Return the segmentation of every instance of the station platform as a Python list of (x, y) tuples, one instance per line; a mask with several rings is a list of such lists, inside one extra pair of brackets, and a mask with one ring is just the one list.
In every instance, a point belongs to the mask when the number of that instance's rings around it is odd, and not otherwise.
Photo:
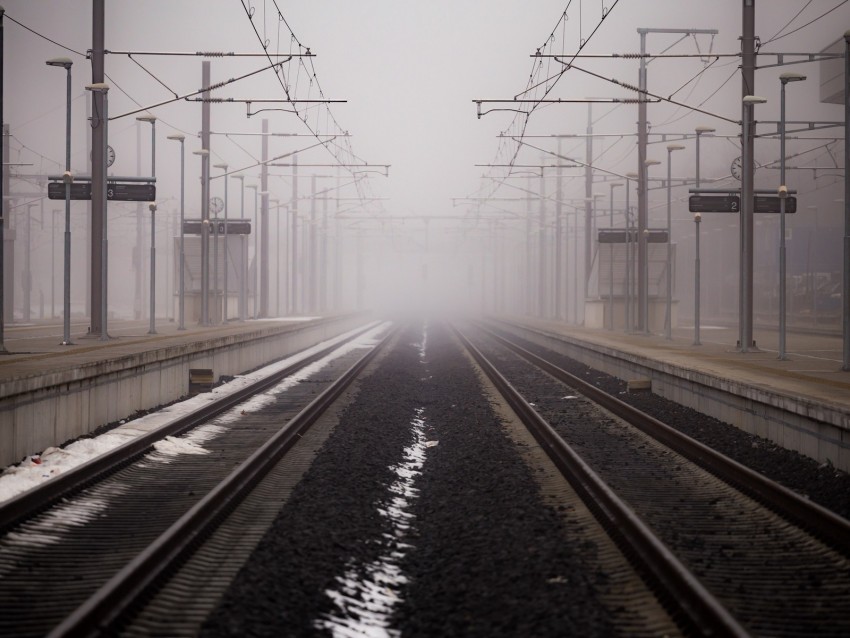
[(349, 330), (366, 321), (362, 315), (349, 314), (320, 317), (291, 317), (228, 322), (220, 325), (206, 326), (186, 324), (186, 330), (178, 330), (176, 322), (157, 321), (155, 334), (149, 334), (149, 321), (110, 321), (107, 326), (108, 340), (87, 334), (88, 322), (71, 324), (71, 345), (62, 345), (63, 324), (54, 322), (5, 325), (4, 345), (8, 353), (0, 355), (0, 468), (15, 463), (27, 456), (90, 433), (98, 428), (178, 399), (189, 393), (190, 371), (203, 369), (211, 373), (213, 381), (252, 370)]
[(657, 334), (638, 334), (573, 326), (567, 323), (512, 316), (504, 320), (524, 325), (538, 335), (534, 340), (548, 347), (560, 341), (559, 349), (591, 366), (628, 381), (649, 381), (652, 391), (779, 444), (850, 472), (850, 372), (842, 370), (843, 343), (840, 336), (786, 332), (786, 359), (780, 360), (778, 354), (778, 331), (758, 329), (753, 334), (756, 347), (744, 353), (737, 348), (738, 328), (702, 325), (700, 331), (700, 345), (694, 345), (694, 326), (683, 326), (672, 331), (671, 340)]

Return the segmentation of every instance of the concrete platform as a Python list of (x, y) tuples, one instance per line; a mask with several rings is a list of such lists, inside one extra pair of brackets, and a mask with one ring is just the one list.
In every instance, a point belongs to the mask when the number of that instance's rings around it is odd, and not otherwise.
[(778, 332), (757, 329), (754, 334), (757, 350), (742, 354), (737, 348), (738, 329), (702, 325), (700, 333), (701, 345), (693, 345), (693, 326), (676, 329), (670, 341), (659, 335), (642, 335), (579, 327), (557, 322), (523, 318), (509, 318), (526, 326), (521, 332), (530, 339), (625, 380), (649, 380), (653, 392), (820, 461), (850, 472), (850, 372), (842, 371), (842, 342), (840, 337), (791, 333), (786, 334), (786, 361), (778, 358)]
[(148, 334), (149, 322), (115, 321), (108, 324), (109, 341), (85, 335), (88, 323), (72, 324), (72, 346), (61, 346), (63, 331), (61, 323), (6, 326), (3, 343), (10, 354), (0, 355), (0, 468), (13, 464), (26, 456), (89, 433), (101, 426), (178, 399), (189, 392), (189, 369), (201, 368), (212, 369), (214, 381), (225, 375), (236, 375), (270, 363), (367, 322), (361, 314), (324, 317), (254, 320), (207, 327), (188, 325), (186, 331), (178, 331), (176, 323), (163, 321), (156, 326), (157, 335)]

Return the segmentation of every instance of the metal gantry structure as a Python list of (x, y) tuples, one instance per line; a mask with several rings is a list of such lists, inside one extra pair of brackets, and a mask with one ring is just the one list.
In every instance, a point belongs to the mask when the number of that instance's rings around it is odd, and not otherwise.
[[(780, 141), (780, 158), (775, 163), (780, 171), (779, 188), (769, 191), (756, 189), (754, 183), (755, 163), (754, 140), (758, 137), (756, 115), (757, 105), (767, 100), (756, 95), (755, 77), (758, 42), (755, 33), (755, 1), (742, 0), (742, 21), (741, 52), (737, 54), (698, 53), (704, 58), (741, 57), (741, 95), (739, 120), (742, 154), (740, 170), (740, 211), (738, 215), (738, 333), (737, 350), (743, 354), (759, 351), (753, 335), (755, 306), (754, 289), (754, 212), (776, 212), (780, 223), (779, 270), (779, 358), (786, 358), (786, 266), (785, 227), (787, 198), (793, 191), (786, 184), (786, 140), (785, 88), (788, 83), (804, 79), (799, 73), (783, 73), (781, 77), (781, 114), (776, 135)], [(662, 135), (662, 142), (696, 139), (696, 178), (679, 179), (682, 184), (696, 183), (696, 192), (700, 192), (699, 157), (700, 137), (716, 132), (711, 126), (698, 126), (694, 134), (652, 133), (648, 130), (647, 104), (661, 100), (688, 107), (657, 95), (648, 89), (646, 69), (649, 60), (665, 55), (647, 54), (646, 43), (647, 36), (654, 33), (693, 36), (698, 34), (717, 35), (717, 29), (669, 29), (637, 28), (640, 39), (640, 53), (625, 55), (544, 54), (539, 49), (532, 57), (553, 59), (564, 65), (566, 71), (574, 67), (573, 61), (582, 57), (613, 58), (636, 58), (640, 61), (639, 80), (637, 87), (615, 80), (610, 81), (638, 94), (634, 101), (638, 111), (637, 175), (635, 181), (638, 193), (636, 240), (637, 250), (637, 308), (636, 325), (631, 326), (629, 320), (631, 313), (625, 308), (625, 328), (645, 334), (650, 333), (649, 238), (651, 234), (648, 226), (650, 167), (658, 162), (647, 157), (650, 135)], [(843, 174), (846, 194), (843, 200), (845, 210), (842, 287), (843, 306), (841, 324), (843, 347), (842, 370), (850, 370), (850, 176), (846, 175), (850, 162), (850, 136), (847, 125), (850, 116), (850, 30), (844, 36), (844, 49), (840, 54), (826, 50), (815, 53), (766, 53), (778, 57), (775, 64), (758, 65), (758, 69), (804, 62), (818, 62), (833, 58), (842, 58), (845, 68), (843, 87), (845, 117), (843, 122), (793, 122), (798, 126), (794, 131), (809, 131), (830, 126), (844, 126), (845, 156)], [(592, 185), (603, 180), (597, 177), (608, 172), (599, 162), (594, 161), (592, 151), (588, 150), (586, 159), (585, 190), (586, 212), (584, 226), (584, 273), (574, 272), (573, 278), (584, 278), (586, 303), (594, 302), (588, 295), (592, 268), (601, 266), (596, 262), (591, 242), (598, 241), (593, 232), (595, 194)], [(492, 111), (512, 109), (495, 107), (484, 111), (484, 104), (514, 104), (513, 110), (529, 118), (538, 104), (548, 106), (578, 102), (599, 103), (599, 99), (558, 98), (548, 93), (561, 74), (551, 74), (536, 84), (529, 80), (530, 87), (542, 87), (543, 98), (537, 100), (526, 91), (509, 100), (474, 100), (479, 118)], [(666, 286), (663, 333), (668, 340), (672, 338), (674, 296), (672, 287), (675, 268), (673, 260), (673, 227), (671, 217), (671, 186), (676, 182), (671, 173), (671, 156), (673, 151), (683, 149), (682, 144), (667, 144), (667, 179), (661, 181), (667, 191), (666, 256), (664, 270)], [(576, 161), (562, 153), (560, 142), (564, 137), (583, 138), (588, 148), (592, 148), (592, 138), (606, 134), (594, 134), (592, 117), (588, 116), (587, 132), (551, 137), (559, 139), (558, 151), (554, 152), (529, 144), (527, 139), (546, 135), (527, 135), (523, 126), (521, 133), (499, 135), (514, 141), (517, 149), (504, 177), (490, 177), (500, 182), (497, 190), (505, 185), (505, 177), (516, 176), (526, 165), (518, 160), (521, 147), (546, 152), (563, 160)], [(700, 346), (700, 297), (700, 227), (703, 217), (698, 212), (694, 217), (694, 322), (693, 345)], [(614, 314), (614, 253), (612, 249), (608, 265), (610, 272), (607, 283), (607, 313), (599, 327), (612, 328)], [(545, 275), (538, 271), (525, 285), (529, 291), (542, 288)], [(564, 266), (559, 249), (548, 267), (554, 269), (553, 277), (559, 278)], [(546, 316), (539, 299), (534, 307), (527, 306), (533, 315)], [(610, 184), (610, 222), (613, 227), (614, 184)], [(626, 204), (626, 241), (633, 237), (628, 223), (630, 206)], [(536, 194), (542, 204), (548, 198), (542, 183)], [(775, 200), (777, 210), (764, 210), (765, 199)], [(557, 223), (555, 234), (558, 249), (564, 248)], [(631, 291), (627, 273), (624, 293)], [(559, 287), (554, 293), (556, 300), (564, 293)], [(491, 191), (490, 199), (497, 202), (501, 199)], [(543, 258), (543, 244), (535, 250)], [(717, 115), (731, 124), (736, 120)], [(556, 199), (560, 203), (564, 198), (560, 191)], [(618, 133), (609, 133), (610, 137), (624, 137)], [(597, 74), (589, 73), (600, 79), (609, 79)], [(555, 311), (555, 318), (560, 320), (560, 311)], [(624, 294), (624, 301), (628, 306), (628, 294)], [(631, 261), (626, 246), (627, 264)], [(758, 121), (759, 126), (769, 124), (765, 121)], [(814, 285), (808, 285), (814, 295)], [(691, 109), (705, 114), (701, 109)], [(672, 53), (669, 57), (681, 57)], [(836, 167), (829, 166), (834, 173)], [(764, 165), (773, 168), (771, 163)]]

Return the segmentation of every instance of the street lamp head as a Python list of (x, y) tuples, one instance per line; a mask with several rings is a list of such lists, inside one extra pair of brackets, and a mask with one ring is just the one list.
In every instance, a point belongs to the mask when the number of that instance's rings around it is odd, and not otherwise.
[(261, 196), (267, 196), (271, 193), (268, 191), (260, 191), (258, 194)]
[(105, 83), (92, 83), (94, 84), (89, 84), (84, 87), (87, 91), (107, 93), (110, 88), (109, 84)]
[(167, 136), (167, 139), (172, 140), (183, 142), (185, 140), (185, 136), (182, 134), (173, 134)]
[(802, 81), (806, 80), (806, 76), (795, 72), (785, 72), (780, 75), (780, 80), (782, 84), (786, 84), (789, 82)]
[(712, 127), (704, 125), (699, 126), (695, 127), (695, 131), (698, 135), (706, 133), (712, 133), (716, 132), (716, 129)]
[(208, 156), (209, 154), (209, 150), (207, 149), (201, 149), (193, 151), (193, 154), (201, 156)]
[(155, 116), (151, 114), (144, 114), (146, 115), (141, 115), (136, 117), (137, 121), (153, 123), (157, 120), (156, 116)]
[(227, 171), (228, 167), (229, 166), (225, 163), (218, 163), (213, 165), (214, 168), (218, 168)]
[(66, 57), (59, 57), (47, 60), (46, 62), (47, 66), (62, 67), (66, 69), (70, 69), (73, 63), (72, 60)]
[(659, 165), (661, 162), (658, 160), (651, 159), (647, 159), (644, 163), (648, 168), (648, 166)]
[(742, 100), (745, 105), (749, 105), (762, 104), (767, 102), (766, 98), (759, 96), (751, 95), (747, 95), (742, 98)]
[(686, 148), (682, 145), (678, 144), (670, 144), (666, 146), (668, 153), (671, 152), (680, 150), (684, 150)]
[(231, 178), (235, 179), (239, 179), (243, 184), (244, 186), (244, 180), (245, 176), (243, 175), (230, 175)]
[(636, 179), (639, 177), (638, 173), (632, 172), (627, 172), (625, 175), (626, 178), (631, 179)]

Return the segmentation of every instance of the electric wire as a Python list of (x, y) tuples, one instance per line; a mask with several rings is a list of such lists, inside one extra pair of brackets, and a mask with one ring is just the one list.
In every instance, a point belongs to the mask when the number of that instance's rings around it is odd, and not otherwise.
[(842, 0), (839, 4), (815, 18), (795, 29), (781, 35), (775, 36), (771, 39), (765, 42), (759, 44), (759, 48), (793, 34), (807, 27), (828, 15), (847, 3), (849, 0)]

